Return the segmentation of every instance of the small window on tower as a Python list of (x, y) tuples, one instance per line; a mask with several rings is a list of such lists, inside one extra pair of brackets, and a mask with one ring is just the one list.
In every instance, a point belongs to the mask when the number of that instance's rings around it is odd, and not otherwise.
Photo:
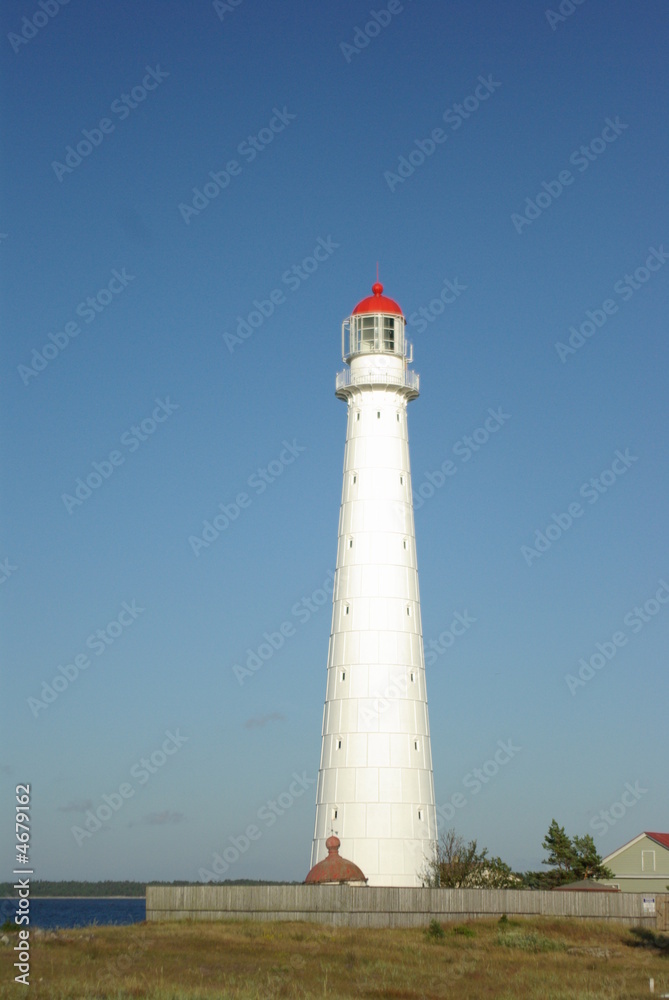
[(377, 419), (380, 419), (381, 415), (381, 412), (379, 411), (377, 411)]
[(411, 683), (414, 683), (415, 681), (415, 674), (413, 671), (410, 673), (410, 677)]
[(343, 740), (339, 739), (337, 741), (337, 748), (339, 751), (342, 747), (342, 741)]
[(418, 809), (418, 819), (419, 821), (423, 821), (423, 818), (424, 814), (422, 809)]
[(407, 616), (411, 616), (411, 610), (410, 606), (407, 606), (406, 611)]
[(350, 550), (353, 546), (353, 539), (351, 538), (349, 538), (348, 546)]
[(347, 671), (343, 670), (341, 672), (341, 681), (345, 681), (346, 679), (346, 672)]
[(406, 537), (403, 541), (403, 546), (404, 550), (407, 550), (408, 546), (407, 540)]
[(356, 412), (356, 421), (359, 421), (360, 419), (360, 411)]
[(345, 615), (349, 615), (349, 607), (348, 603), (345, 607), (344, 611)]
[(418, 751), (420, 748), (420, 744), (419, 740), (414, 740), (414, 750)]
[(400, 422), (400, 416), (399, 411), (396, 415), (397, 422)]
[(404, 485), (404, 479), (403, 475), (400, 475), (400, 485)]
[(338, 810), (335, 806), (332, 811), (332, 819), (335, 820), (338, 818)]
[(357, 475), (355, 474), (353, 474), (352, 479), (352, 483), (355, 484), (357, 483)]

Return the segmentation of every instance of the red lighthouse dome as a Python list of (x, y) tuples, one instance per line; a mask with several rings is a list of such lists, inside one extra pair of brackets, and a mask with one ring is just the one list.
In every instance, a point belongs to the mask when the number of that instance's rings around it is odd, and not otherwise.
[(381, 313), (403, 315), (401, 307), (395, 301), (388, 297), (383, 295), (383, 285), (377, 281), (372, 287), (373, 295), (366, 298), (359, 302), (353, 311), (353, 315), (357, 315), (365, 313)]

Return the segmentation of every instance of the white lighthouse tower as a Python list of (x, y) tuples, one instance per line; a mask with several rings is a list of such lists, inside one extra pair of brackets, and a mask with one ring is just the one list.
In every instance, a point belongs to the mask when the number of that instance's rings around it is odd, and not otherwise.
[(334, 834), (340, 838), (342, 854), (361, 869), (371, 886), (419, 886), (426, 858), (431, 856), (437, 836), (408, 443), (407, 403), (418, 396), (419, 376), (408, 368), (413, 353), (405, 338), (405, 320), (398, 303), (383, 295), (383, 287), (377, 280), (370, 296), (359, 303), (342, 326), (342, 356), (348, 367), (337, 375), (336, 396), (347, 403), (348, 414), (331, 630), (314, 837), (311, 860), (312, 866), (327, 856), (326, 839)]

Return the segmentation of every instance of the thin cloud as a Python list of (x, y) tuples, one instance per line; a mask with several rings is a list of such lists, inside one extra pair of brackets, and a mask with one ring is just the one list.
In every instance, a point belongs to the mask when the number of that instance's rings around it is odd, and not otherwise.
[(262, 728), (272, 721), (285, 721), (285, 716), (281, 713), (277, 712), (273, 712), (262, 716), (247, 719), (244, 724), (245, 728), (249, 729), (258, 728)]
[(58, 811), (65, 812), (79, 812), (83, 813), (92, 807), (93, 803), (92, 800), (85, 799), (87, 800), (71, 800), (68, 804), (58, 807)]
[(169, 810), (165, 810), (161, 812), (151, 813), (143, 817), (141, 823), (151, 825), (167, 825), (179, 823), (185, 819), (185, 815), (180, 812)]

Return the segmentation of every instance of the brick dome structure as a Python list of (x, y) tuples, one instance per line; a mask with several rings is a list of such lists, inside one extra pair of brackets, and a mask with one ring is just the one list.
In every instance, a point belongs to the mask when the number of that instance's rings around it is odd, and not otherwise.
[(333, 835), (328, 838), (325, 845), (328, 851), (328, 856), (313, 866), (306, 877), (305, 884), (319, 884), (323, 885), (347, 883), (353, 885), (367, 885), (367, 880), (360, 868), (351, 861), (339, 856), (340, 839)]

